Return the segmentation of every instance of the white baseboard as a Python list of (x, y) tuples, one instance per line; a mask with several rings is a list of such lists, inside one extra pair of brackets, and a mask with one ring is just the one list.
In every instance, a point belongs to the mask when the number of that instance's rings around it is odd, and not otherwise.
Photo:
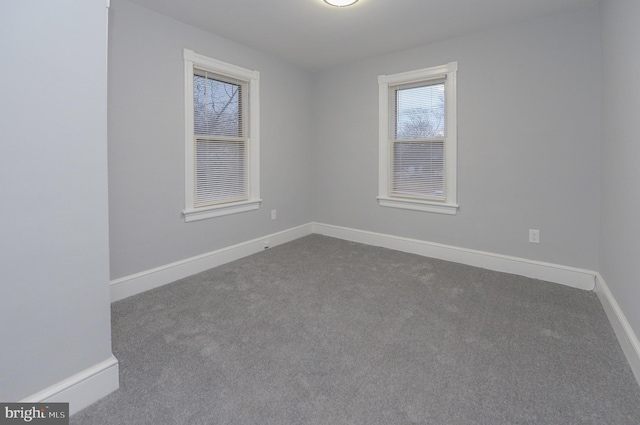
[(640, 385), (640, 341), (629, 323), (602, 276), (598, 273), (596, 276), (596, 284), (595, 291), (605, 311), (630, 366), (639, 385)]
[(269, 241), (269, 247), (273, 247), (311, 234), (312, 230), (311, 223), (279, 232), (204, 254), (148, 270), (111, 281), (111, 301), (114, 302), (181, 279), (256, 253), (265, 249), (265, 241)]
[(31, 403), (62, 402), (69, 403), (69, 414), (71, 415), (85, 408), (119, 388), (119, 368), (117, 359), (112, 355), (110, 358), (70, 377), (56, 384), (24, 399), (20, 402)]
[(354, 229), (318, 223), (312, 223), (313, 234), (315, 233), (370, 245), (379, 246), (396, 250), (483, 268), (487, 269), (529, 277), (561, 284), (585, 290), (593, 290), (595, 283), (595, 272), (587, 270), (503, 255), (412, 239)]
[(587, 270), (496, 254), (418, 240), (330, 225), (319, 223), (311, 223), (300, 226), (169, 264), (127, 276), (111, 281), (111, 301), (114, 302), (210, 269), (262, 251), (267, 240), (270, 247), (282, 244), (315, 233), (347, 240), (460, 263), (492, 270), (525, 276), (561, 284), (585, 290), (593, 290), (595, 285), (595, 272)]

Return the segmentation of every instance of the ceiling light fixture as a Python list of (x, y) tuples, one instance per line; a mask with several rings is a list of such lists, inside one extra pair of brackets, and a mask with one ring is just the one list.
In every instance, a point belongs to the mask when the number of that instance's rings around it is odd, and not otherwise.
[(339, 7), (344, 7), (349, 6), (354, 4), (359, 0), (324, 0), (326, 3), (332, 6)]

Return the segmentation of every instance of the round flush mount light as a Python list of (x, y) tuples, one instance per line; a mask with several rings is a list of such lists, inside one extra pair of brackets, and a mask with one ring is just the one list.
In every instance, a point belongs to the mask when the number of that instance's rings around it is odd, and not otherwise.
[(355, 4), (359, 0), (324, 0), (325, 2), (326, 3), (332, 6), (339, 7), (344, 7), (349, 6)]

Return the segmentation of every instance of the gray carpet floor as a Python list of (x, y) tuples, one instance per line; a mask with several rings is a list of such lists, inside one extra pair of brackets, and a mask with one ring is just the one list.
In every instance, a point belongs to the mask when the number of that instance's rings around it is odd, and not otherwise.
[(554, 284), (316, 235), (312, 235), (112, 304), (113, 350), (120, 363), (120, 389), (71, 418), (71, 424), (172, 424), (572, 424), (640, 424), (640, 390), (595, 294)]

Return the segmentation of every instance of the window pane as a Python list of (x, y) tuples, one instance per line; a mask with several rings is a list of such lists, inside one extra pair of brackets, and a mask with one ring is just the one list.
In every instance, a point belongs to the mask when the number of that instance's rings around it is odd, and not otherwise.
[(392, 195), (400, 196), (423, 197), (442, 199), (444, 195), (444, 141), (430, 141), (428, 142), (394, 142), (393, 147), (392, 179), (390, 183)]
[(444, 83), (438, 83), (424, 86), (400, 89), (396, 90), (396, 112), (395, 119), (396, 139), (417, 139), (440, 138), (445, 137), (445, 94)]
[(242, 114), (240, 101), (242, 85), (225, 82), (199, 75), (194, 75), (194, 134), (214, 136), (243, 137)]
[(202, 206), (248, 199), (247, 190), (247, 154), (245, 141), (215, 141), (196, 139), (196, 176), (195, 206)]

